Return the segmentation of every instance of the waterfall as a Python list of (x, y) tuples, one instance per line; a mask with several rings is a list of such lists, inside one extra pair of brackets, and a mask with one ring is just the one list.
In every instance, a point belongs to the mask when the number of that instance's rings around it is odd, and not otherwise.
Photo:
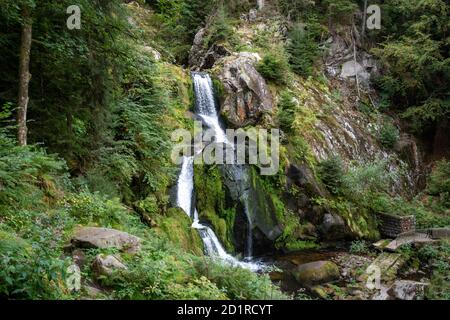
[[(209, 227), (201, 224), (199, 220), (197, 208), (196, 210), (193, 205), (194, 181), (194, 172), (193, 168), (194, 162), (194, 157), (183, 157), (182, 168), (178, 179), (177, 188), (177, 204), (193, 221), (192, 227), (198, 230), (205, 247), (206, 254), (214, 258), (218, 258), (228, 263), (250, 269), (256, 271), (261, 269), (261, 264), (240, 261), (228, 254), (221, 244), (213, 230)], [(201, 73), (192, 73), (196, 102), (196, 114), (201, 117), (205, 125), (214, 131), (214, 135), (217, 143), (228, 143), (225, 132), (221, 127), (217, 111), (216, 106), (212, 82), (208, 74)], [(251, 258), (251, 238), (248, 242), (248, 248), (246, 254), (246, 258)], [(251, 224), (249, 218), (249, 238), (253, 237), (251, 236)]]
[[(235, 266), (240, 266), (255, 271), (261, 270), (261, 265), (256, 263), (242, 262), (227, 253), (221, 244), (213, 230), (210, 227), (203, 225), (199, 222), (198, 211), (194, 208), (193, 221), (192, 227), (198, 230), (200, 236), (203, 242), (205, 249), (207, 255), (213, 258), (218, 258), (225, 262)], [(183, 157), (183, 162), (177, 185), (177, 205), (191, 218), (194, 183), (193, 178), (193, 157)]]

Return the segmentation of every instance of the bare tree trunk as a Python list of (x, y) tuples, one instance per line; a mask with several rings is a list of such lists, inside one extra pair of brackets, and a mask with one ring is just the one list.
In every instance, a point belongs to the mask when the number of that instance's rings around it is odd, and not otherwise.
[(365, 0), (364, 3), (363, 15), (362, 30), (362, 37), (364, 38), (366, 30), (367, 11), (367, 0)]
[(29, 97), (29, 84), (31, 77), (29, 70), (30, 56), (32, 33), (32, 24), (29, 10), (26, 7), (22, 12), (22, 16), (24, 20), (22, 28), (19, 71), (19, 87), (18, 106), (17, 119), (18, 131), (17, 133), (19, 145), (23, 146), (27, 144), (27, 112)]

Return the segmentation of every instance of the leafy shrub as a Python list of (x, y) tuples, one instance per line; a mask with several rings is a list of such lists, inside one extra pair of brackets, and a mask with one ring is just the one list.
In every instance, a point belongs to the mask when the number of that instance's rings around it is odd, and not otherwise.
[(389, 193), (394, 182), (399, 179), (401, 173), (396, 170), (389, 170), (389, 159), (378, 159), (367, 163), (361, 163), (352, 165), (344, 176), (343, 181), (343, 193), (347, 198), (366, 205), (373, 199), (374, 195), (383, 194), (389, 194)]
[(363, 254), (368, 252), (369, 250), (368, 246), (366, 241), (357, 240), (352, 242), (350, 248), (350, 252), (356, 254)]
[(319, 175), (321, 180), (327, 188), (332, 194), (338, 194), (341, 187), (343, 183), (344, 172), (344, 168), (342, 160), (339, 156), (333, 156), (319, 163), (318, 169)]
[(289, 63), (292, 70), (298, 74), (302, 76), (308, 76), (312, 74), (313, 68), (314, 63), (319, 53), (318, 44), (315, 40), (313, 34), (309, 30), (307, 31), (302, 28), (297, 26), (290, 32), (288, 37), (289, 41), (286, 50), (289, 56)]
[(271, 53), (267, 53), (264, 57), (261, 62), (257, 65), (257, 69), (260, 74), (266, 79), (274, 82), (279, 84), (283, 84), (286, 80), (286, 76), (288, 68), (286, 58), (278, 54), (276, 55)]
[(350, 0), (326, 0), (322, 2), (327, 6), (327, 13), (330, 18), (341, 23), (346, 23), (350, 22), (353, 13), (358, 9), (358, 5), (354, 1)]
[(438, 162), (429, 179), (427, 189), (427, 193), (433, 196), (439, 197), (439, 202), (442, 206), (446, 208), (450, 208), (450, 161), (444, 160)]
[(399, 131), (397, 127), (395, 125), (390, 122), (384, 124), (381, 128), (379, 135), (379, 139), (382, 145), (387, 148), (393, 148), (399, 138)]
[(208, 33), (204, 40), (207, 47), (209, 47), (215, 43), (218, 43), (226, 41), (233, 42), (234, 34), (231, 19), (228, 18), (225, 9), (222, 7), (220, 7), (217, 13), (213, 22), (208, 29)]
[(297, 104), (293, 96), (287, 91), (283, 91), (281, 94), (279, 103), (278, 104), (279, 111), (278, 112), (278, 116), (280, 127), (283, 131), (288, 132), (292, 131), (292, 126), (295, 119), (295, 111)]
[(417, 254), (421, 262), (427, 263), (432, 266), (433, 272), (431, 278), (430, 285), (426, 289), (426, 298), (433, 300), (450, 300), (450, 242), (443, 242), (438, 245), (425, 245), (419, 250)]
[(285, 294), (281, 293), (277, 287), (272, 283), (268, 275), (258, 275), (248, 270), (237, 267), (233, 268), (219, 263), (208, 264), (208, 265), (202, 263), (197, 267), (201, 270), (200, 272), (217, 286), (220, 290), (226, 294), (229, 299), (236, 300), (244, 299), (245, 300), (279, 300), (289, 298)]
[(119, 226), (125, 218), (125, 212), (124, 208), (117, 199), (109, 199), (97, 193), (91, 193), (87, 191), (83, 191), (78, 194), (71, 194), (65, 197), (63, 203), (70, 216), (74, 217), (79, 223), (86, 224), (94, 223), (106, 227), (110, 227)]
[(57, 188), (56, 185), (60, 183), (64, 183), (64, 176), (62, 173), (66, 166), (64, 162), (46, 154), (45, 150), (34, 146), (28, 146), (22, 147), (16, 146), (16, 141), (0, 131), (0, 207), (8, 208), (32, 207), (42, 202), (43, 196), (54, 196)]

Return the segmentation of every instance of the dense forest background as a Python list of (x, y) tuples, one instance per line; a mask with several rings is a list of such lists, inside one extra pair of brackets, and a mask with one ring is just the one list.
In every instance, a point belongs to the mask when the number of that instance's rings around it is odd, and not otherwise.
[[(108, 227), (126, 231), (143, 239), (143, 248), (138, 255), (122, 255), (128, 269), (108, 277), (96, 276), (87, 263), (81, 268), (83, 279), (94, 279), (105, 288), (95, 297), (126, 299), (243, 299), (292, 298), (278, 289), (268, 276), (220, 264), (204, 257), (200, 238), (189, 226), (189, 219), (170, 205), (170, 189), (175, 183), (179, 169), (170, 161), (171, 133), (176, 128), (192, 128), (192, 121), (185, 114), (193, 107), (193, 93), (189, 71), (189, 53), (199, 28), (206, 28), (203, 45), (207, 48), (219, 43), (236, 52), (248, 50), (236, 32), (242, 22), (241, 16), (257, 6), (254, 0), (150, 0), (146, 1), (80, 0), (76, 4), (81, 7), (81, 29), (69, 30), (66, 25), (70, 0), (0, 0), (0, 297), (19, 299), (76, 299), (90, 294), (71, 291), (67, 284), (67, 269), (73, 262), (73, 255), (67, 254), (66, 246), (75, 227), (85, 225)], [(254, 48), (263, 57), (257, 66), (258, 71), (279, 94), (272, 122), (289, 135), (285, 155), (309, 164), (328, 195), (319, 202), (339, 213), (347, 208), (370, 215), (378, 211), (400, 211), (414, 215), (420, 228), (445, 227), (450, 226), (450, 92), (450, 7), (444, 0), (377, 0), (382, 10), (382, 29), (355, 34), (363, 24), (364, 0), (279, 0), (267, 2), (268, 9), (285, 27), (285, 36), (278, 42), (262, 37)], [(357, 101), (360, 113), (384, 119), (377, 139), (381, 148), (392, 150), (403, 132), (415, 137), (423, 155), (421, 181), (413, 194), (393, 192), (383, 163), (372, 162), (353, 170), (338, 156), (322, 160), (313, 159), (299, 133), (307, 131), (309, 118), (297, 119), (300, 112), (292, 101), (291, 83), (298, 81), (332, 87), (324, 74), (325, 40), (336, 34), (349, 36), (360, 49), (371, 53), (382, 64), (382, 72), (373, 82), (373, 95), (362, 94)], [(424, 260), (435, 266), (428, 298), (449, 299), (449, 244), (444, 243), (421, 250), (405, 252), (415, 261)], [(284, 232), (276, 245), (281, 249), (310, 249), (321, 243), (318, 239), (302, 239), (293, 233), (305, 224), (292, 217), (281, 203)], [(21, 54), (27, 29), (31, 34), (28, 95), (26, 118), (27, 143), (20, 143), (21, 109), (19, 90), (22, 85)], [(262, 181), (268, 194), (284, 188), (282, 168), (278, 176)], [(376, 238), (370, 224), (364, 223), (364, 231), (352, 237), (352, 242)], [(98, 254), (116, 254), (115, 250), (90, 249), (83, 258), (90, 262)], [(86, 288), (96, 287), (87, 280)]]

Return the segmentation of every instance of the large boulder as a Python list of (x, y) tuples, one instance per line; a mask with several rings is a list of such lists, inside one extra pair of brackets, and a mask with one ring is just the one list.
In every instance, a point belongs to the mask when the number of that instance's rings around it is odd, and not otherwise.
[(270, 112), (273, 107), (273, 98), (271, 93), (264, 78), (259, 74), (254, 65), (258, 59), (257, 55), (246, 53), (239, 53), (239, 54), (223, 59), (223, 63), (220, 74), (218, 76), (222, 83), (224, 88), (224, 95), (222, 98), (221, 113), (230, 125), (237, 128), (255, 124), (259, 122), (263, 114)]
[(323, 221), (320, 227), (321, 233), (324, 239), (328, 241), (332, 241), (344, 239), (348, 234), (345, 222), (339, 215), (328, 213), (324, 215)]
[(71, 240), (72, 246), (80, 248), (116, 248), (119, 250), (134, 253), (140, 250), (140, 239), (137, 237), (124, 232), (113, 229), (93, 227), (82, 227), (75, 232)]
[(318, 261), (300, 265), (292, 272), (294, 277), (299, 284), (308, 286), (320, 284), (330, 282), (339, 279), (340, 275), (339, 269), (337, 265), (330, 261)]

